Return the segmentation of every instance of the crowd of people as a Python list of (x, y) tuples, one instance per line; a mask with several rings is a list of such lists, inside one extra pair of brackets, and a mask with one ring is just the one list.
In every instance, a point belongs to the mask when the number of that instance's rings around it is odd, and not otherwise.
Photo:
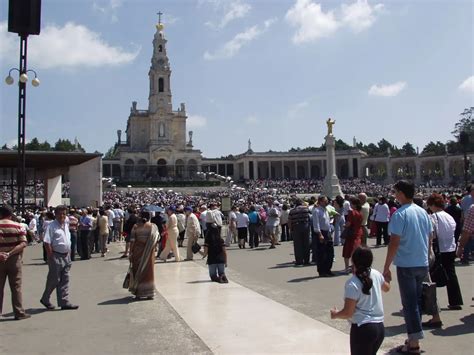
[[(334, 246), (341, 245), (345, 266), (343, 273), (355, 275), (346, 282), (344, 309), (331, 311), (331, 317), (352, 319), (351, 348), (354, 354), (375, 354), (383, 339), (383, 309), (380, 290), (389, 291), (392, 277), (390, 267), (393, 262), (397, 267), (397, 274), (408, 337), (407, 342), (398, 349), (401, 353), (419, 353), (423, 327), (436, 328), (443, 326), (439, 312), (434, 312), (430, 320), (422, 324), (420, 306), (416, 300), (421, 298), (422, 282), (430, 280), (429, 265), (443, 265), (450, 309), (461, 309), (463, 301), (455, 270), (455, 257), (460, 257), (462, 263), (469, 264), (472, 248), (471, 237), (474, 233), (474, 184), (463, 197), (458, 190), (441, 189), (437, 194), (404, 181), (389, 186), (380, 186), (368, 181), (354, 180), (342, 186), (347, 195), (330, 200), (327, 196), (309, 197), (297, 196), (308, 190), (314, 191), (322, 187), (311, 181), (302, 182), (257, 180), (247, 182), (246, 188), (233, 188), (189, 194), (159, 189), (147, 189), (135, 191), (111, 190), (103, 193), (103, 207), (67, 207), (45, 208), (28, 211), (23, 217), (15, 217), (8, 207), (2, 207), (0, 215), (0, 280), (3, 288), (6, 277), (13, 278), (21, 272), (21, 254), (26, 245), (42, 242), (45, 260), (50, 268), (41, 302), (48, 309), (55, 308), (49, 299), (53, 289), (57, 290), (58, 305), (63, 309), (78, 309), (68, 298), (69, 269), (76, 256), (88, 261), (94, 253), (106, 258), (110, 243), (125, 241), (125, 248), (122, 258), (129, 258), (131, 267), (123, 284), (137, 299), (153, 299), (155, 294), (154, 271), (155, 262), (192, 260), (196, 254), (206, 257), (211, 281), (226, 283), (227, 248), (234, 243), (241, 249), (263, 247), (274, 249), (286, 242), (293, 241), (295, 268), (314, 264), (320, 277), (333, 277)], [(12, 283), (15, 319), (28, 318), (21, 305), (21, 277)], [(388, 247), (383, 273), (371, 269), (372, 257), (370, 248)], [(221, 211), (221, 197), (231, 197), (231, 211)], [(179, 251), (186, 241), (186, 258)], [(375, 240), (375, 245), (369, 245), (371, 235)], [(374, 341), (361, 343), (361, 339), (370, 339)]]

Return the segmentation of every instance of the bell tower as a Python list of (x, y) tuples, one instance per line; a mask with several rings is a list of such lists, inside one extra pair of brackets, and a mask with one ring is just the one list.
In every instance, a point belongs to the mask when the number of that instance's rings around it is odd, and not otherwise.
[(158, 11), (159, 20), (156, 26), (157, 30), (154, 36), (153, 45), (153, 52), (149, 74), (150, 89), (149, 92), (149, 109), (150, 113), (154, 113), (161, 111), (168, 113), (172, 112), (172, 97), (170, 83), (171, 73), (166, 48), (167, 41), (164, 35), (164, 26), (161, 22), (161, 17), (162, 13)]

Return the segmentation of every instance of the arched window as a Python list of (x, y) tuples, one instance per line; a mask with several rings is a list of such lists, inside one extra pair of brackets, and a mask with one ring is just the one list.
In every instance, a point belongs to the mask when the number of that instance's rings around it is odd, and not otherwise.
[(160, 122), (159, 127), (159, 137), (165, 137), (165, 127), (163, 122)]
[(163, 51), (163, 49), (162, 45), (159, 45), (158, 47), (158, 51), (161, 52)]
[(159, 88), (159, 92), (164, 92), (164, 80), (163, 78), (159, 78), (158, 83)]

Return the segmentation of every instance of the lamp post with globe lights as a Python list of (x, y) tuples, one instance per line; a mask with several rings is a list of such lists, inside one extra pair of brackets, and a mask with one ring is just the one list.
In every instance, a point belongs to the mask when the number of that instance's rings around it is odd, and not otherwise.
[(26, 174), (26, 157), (25, 153), (26, 137), (26, 84), (29, 80), (28, 73), (34, 73), (34, 78), (31, 82), (32, 86), (37, 87), (41, 84), (36, 72), (31, 69), (27, 70), (26, 66), (27, 44), (27, 36), (21, 36), (20, 47), (20, 68), (11, 68), (5, 80), (6, 85), (12, 85), (15, 81), (11, 74), (15, 71), (18, 72), (19, 77), (18, 80), (19, 91), (18, 110), (18, 145), (17, 143), (18, 155), (17, 182), (17, 209), (25, 213), (25, 196)]

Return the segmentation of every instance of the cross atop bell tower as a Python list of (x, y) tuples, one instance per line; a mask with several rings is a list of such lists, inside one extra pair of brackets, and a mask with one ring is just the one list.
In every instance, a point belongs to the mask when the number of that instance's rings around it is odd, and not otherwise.
[(151, 65), (149, 73), (150, 88), (149, 97), (149, 110), (152, 114), (158, 111), (172, 112), (172, 97), (170, 85), (171, 71), (167, 54), (166, 47), (167, 41), (164, 35), (164, 30), (165, 26), (162, 22), (162, 17), (163, 13), (160, 11), (157, 13), (158, 17), (158, 23), (156, 26), (157, 31), (155, 34), (153, 42), (153, 55), (151, 61)]

